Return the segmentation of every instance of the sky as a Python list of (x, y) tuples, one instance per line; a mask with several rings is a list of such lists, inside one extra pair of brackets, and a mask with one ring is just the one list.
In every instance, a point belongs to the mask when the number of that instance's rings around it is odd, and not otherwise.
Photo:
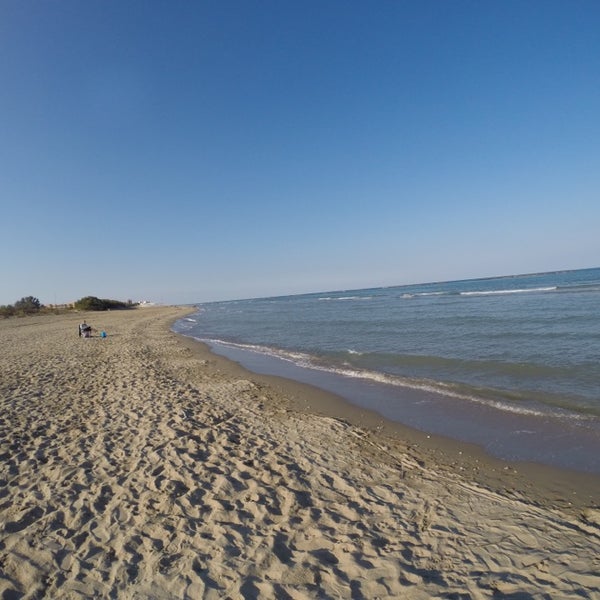
[(395, 285), (600, 266), (600, 4), (595, 0), (418, 0), (297, 0), (168, 0), (0, 0), (0, 304), (10, 304), (30, 294), (45, 304), (70, 302), (84, 296), (165, 303), (187, 303)]

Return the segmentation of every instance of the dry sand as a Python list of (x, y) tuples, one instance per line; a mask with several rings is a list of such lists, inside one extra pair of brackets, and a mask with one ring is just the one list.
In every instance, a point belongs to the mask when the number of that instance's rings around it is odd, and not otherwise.
[(484, 459), (477, 451), (389, 426), (363, 411), (346, 410), (348, 420), (326, 415), (341, 411), (336, 399), (303, 386), (254, 375), (207, 353), (200, 345), (169, 332), (169, 322), (185, 313), (181, 308), (146, 309), (85, 315), (93, 326), (107, 331), (108, 338), (79, 339), (76, 330), (82, 315), (32, 317), (0, 321), (0, 597), (4, 600), (20, 598), (188, 598), (192, 599), (433, 598), (600, 598), (600, 516), (597, 479)]

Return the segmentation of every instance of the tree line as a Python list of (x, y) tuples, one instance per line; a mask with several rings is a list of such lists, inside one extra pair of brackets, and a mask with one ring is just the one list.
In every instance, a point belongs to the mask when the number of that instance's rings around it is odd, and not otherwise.
[[(0, 317), (22, 316), (40, 313), (59, 312), (55, 307), (46, 307), (34, 295), (21, 298), (12, 305), (4, 305), (0, 306)], [(73, 303), (72, 307), (62, 310), (99, 311), (128, 309), (138, 305), (130, 300), (126, 302), (108, 299), (102, 299), (92, 296), (86, 296)]]

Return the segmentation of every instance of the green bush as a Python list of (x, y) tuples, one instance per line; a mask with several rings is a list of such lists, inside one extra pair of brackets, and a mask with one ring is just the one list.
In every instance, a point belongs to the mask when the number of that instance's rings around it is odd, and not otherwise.
[(75, 301), (74, 306), (77, 310), (88, 311), (96, 311), (117, 310), (130, 308), (132, 306), (122, 301), (106, 299), (102, 299), (92, 296), (87, 296)]
[(10, 305), (4, 305), (0, 306), (0, 316), (4, 318), (7, 318), (14, 315), (15, 314), (15, 310), (14, 306)]
[[(4, 305), (0, 306), (0, 318), (6, 318), (17, 315), (23, 315), (54, 312), (60, 312), (59, 309), (52, 310), (43, 306), (38, 299), (32, 296), (20, 298), (14, 305)], [(79, 300), (74, 303), (74, 308), (83, 311), (95, 311), (118, 310), (132, 308), (137, 305), (130, 300), (124, 302), (116, 300), (106, 299), (102, 299), (92, 296), (87, 296)]]
[(31, 295), (27, 297), (22, 297), (19, 301), (15, 302), (14, 307), (17, 312), (21, 312), (26, 314), (30, 314), (39, 311), (42, 306), (39, 300)]
[(43, 307), (39, 300), (31, 295), (27, 297), (24, 297), (19, 300), (13, 305), (4, 305), (0, 306), (0, 316), (4, 318), (16, 315), (26, 315), (40, 312)]

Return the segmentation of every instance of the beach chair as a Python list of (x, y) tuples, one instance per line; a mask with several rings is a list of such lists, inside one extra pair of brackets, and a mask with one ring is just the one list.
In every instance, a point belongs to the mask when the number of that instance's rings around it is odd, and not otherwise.
[(92, 336), (92, 327), (84, 322), (84, 323), (79, 326), (80, 337), (89, 338)]

